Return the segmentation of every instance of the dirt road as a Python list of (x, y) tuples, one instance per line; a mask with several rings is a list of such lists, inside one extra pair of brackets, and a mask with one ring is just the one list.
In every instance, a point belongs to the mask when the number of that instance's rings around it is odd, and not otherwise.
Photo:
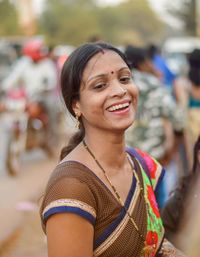
[(57, 163), (58, 163), (60, 151), (67, 142), (69, 138), (74, 132), (74, 123), (70, 116), (65, 114), (58, 125), (58, 132), (59, 136), (57, 140), (57, 143), (54, 147), (55, 156), (48, 159), (46, 155), (40, 150), (36, 150), (30, 153), (24, 154), (23, 163), (20, 173), (17, 177), (12, 177), (0, 175), (0, 257), (47, 257), (46, 243), (46, 239), (41, 227), (39, 213), (39, 208), (40, 204), (39, 200), (43, 193), (49, 176)]
[[(1, 177), (0, 180), (0, 229), (0, 257), (46, 257), (47, 255), (45, 237), (40, 225), (39, 210), (39, 199), (43, 192), (50, 173), (53, 169), (58, 161), (58, 156), (49, 159), (42, 153), (37, 152), (36, 156), (24, 163), (21, 173), (16, 177)], [(59, 149), (55, 152), (59, 153)]]

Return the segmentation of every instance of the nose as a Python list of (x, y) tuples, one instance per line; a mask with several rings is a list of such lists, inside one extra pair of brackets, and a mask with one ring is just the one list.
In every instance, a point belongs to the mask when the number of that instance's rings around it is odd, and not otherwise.
[(113, 86), (111, 88), (111, 93), (113, 97), (123, 97), (127, 92), (126, 86), (122, 84), (117, 81), (118, 82), (113, 82)]

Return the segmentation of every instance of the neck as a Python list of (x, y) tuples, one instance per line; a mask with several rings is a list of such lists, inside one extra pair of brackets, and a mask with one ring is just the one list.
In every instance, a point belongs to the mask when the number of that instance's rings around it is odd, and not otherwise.
[(114, 133), (110, 134), (108, 131), (108, 133), (101, 135), (95, 135), (95, 137), (91, 136), (91, 132), (88, 136), (87, 132), (84, 140), (97, 160), (105, 166), (108, 167), (115, 169), (117, 168), (118, 169), (123, 167), (127, 161), (125, 149), (125, 142), (124, 133), (122, 134), (118, 134), (114, 135)]

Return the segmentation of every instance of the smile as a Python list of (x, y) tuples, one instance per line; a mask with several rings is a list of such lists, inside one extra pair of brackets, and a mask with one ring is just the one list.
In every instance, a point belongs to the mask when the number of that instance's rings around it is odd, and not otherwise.
[(113, 111), (126, 109), (128, 106), (129, 108), (129, 102), (126, 102), (126, 103), (114, 105), (109, 108), (108, 107), (108, 111), (113, 112)]

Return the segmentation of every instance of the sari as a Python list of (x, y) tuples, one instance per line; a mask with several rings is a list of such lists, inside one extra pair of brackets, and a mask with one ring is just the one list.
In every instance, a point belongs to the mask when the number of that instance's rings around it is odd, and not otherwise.
[[(144, 195), (140, 193), (142, 192), (133, 173), (131, 186), (125, 202), (125, 206), (137, 225), (141, 234), (145, 237), (145, 243), (141, 238), (139, 234), (133, 225), (125, 209), (120, 204), (105, 184), (97, 177), (93, 171), (83, 164), (76, 161), (67, 161), (59, 163), (51, 175), (48, 183), (40, 211), (43, 228), (45, 233), (46, 226), (46, 222), (51, 215), (61, 212), (68, 212), (77, 214), (89, 221), (94, 227), (94, 235), (93, 256), (111, 257), (115, 256), (122, 257), (134, 257), (138, 256), (143, 257), (152, 257), (157, 256), (162, 246), (164, 238), (164, 230), (160, 216), (155, 196), (155, 193), (164, 174), (164, 170), (160, 164), (153, 158), (139, 150), (127, 149), (130, 158), (136, 171), (141, 184), (144, 190)], [(151, 253), (147, 254), (142, 251), (145, 246), (153, 247)]]

